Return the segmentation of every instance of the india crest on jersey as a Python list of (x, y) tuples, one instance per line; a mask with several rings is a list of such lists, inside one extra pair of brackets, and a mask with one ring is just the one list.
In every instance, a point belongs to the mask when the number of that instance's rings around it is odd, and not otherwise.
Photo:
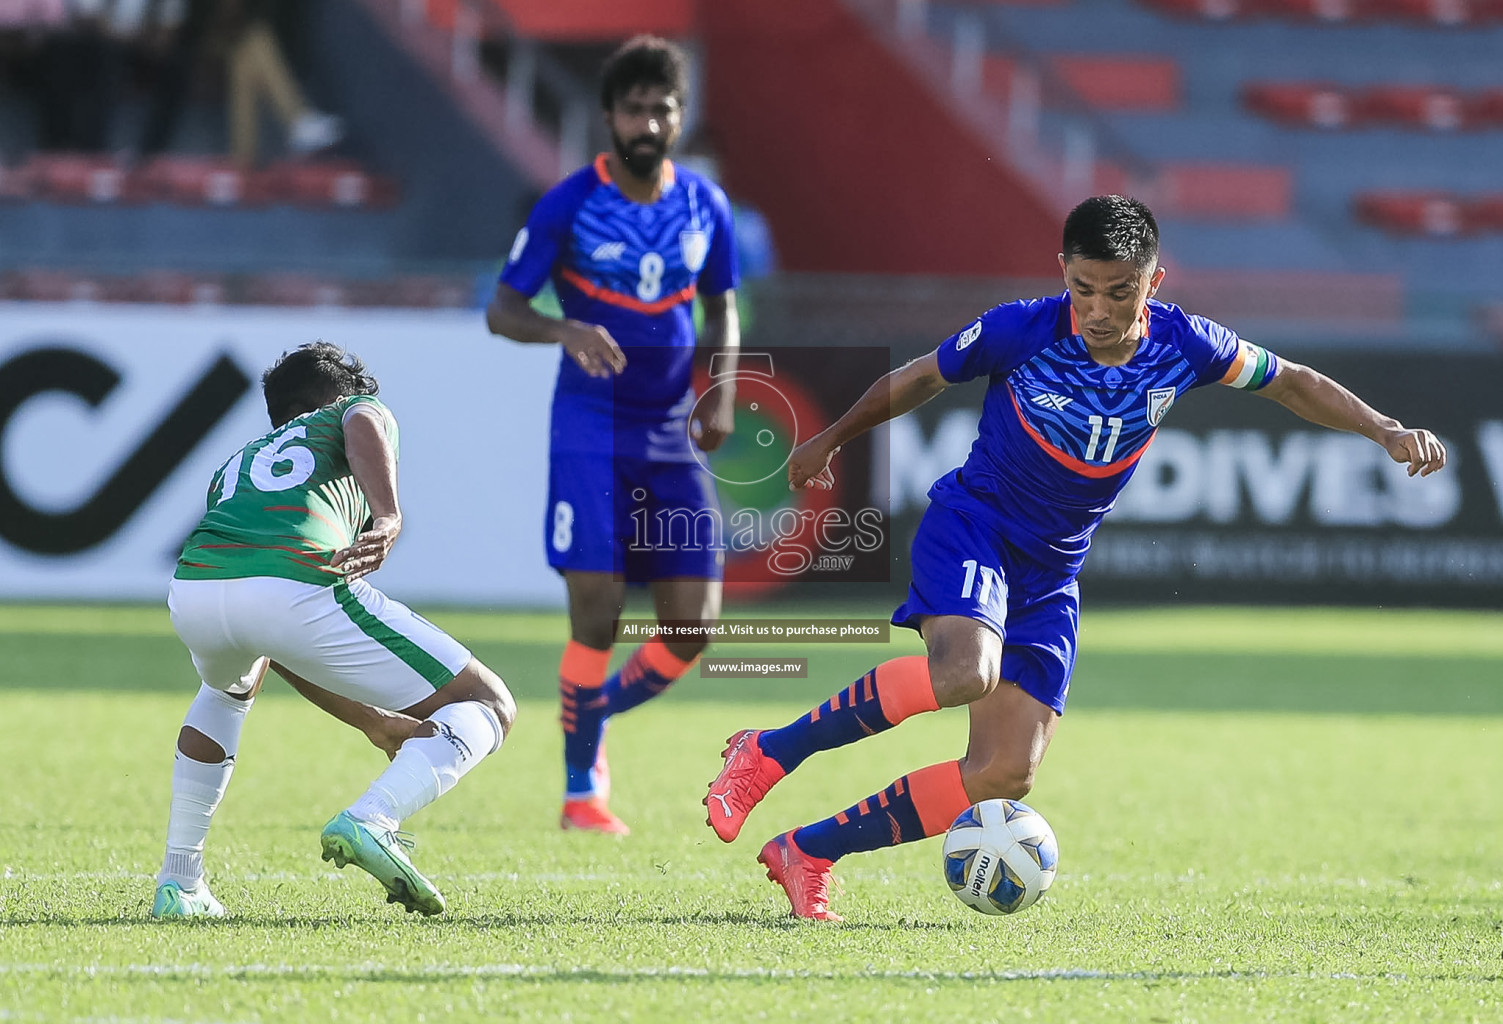
[(703, 231), (698, 229), (680, 231), (679, 238), (683, 260), (687, 269), (693, 274), (697, 274), (702, 270), (708, 255), (709, 241), (707, 234)]
[(1157, 426), (1174, 402), (1176, 395), (1176, 389), (1172, 387), (1150, 389), (1147, 398), (1147, 419), (1150, 425)]

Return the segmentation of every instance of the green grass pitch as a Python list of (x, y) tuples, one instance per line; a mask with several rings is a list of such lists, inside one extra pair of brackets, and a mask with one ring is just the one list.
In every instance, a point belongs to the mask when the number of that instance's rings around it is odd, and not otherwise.
[(510, 682), (520, 697), (519, 725), (503, 750), (409, 824), (421, 841), (416, 857), (450, 898), (445, 917), (420, 920), (384, 903), (376, 883), (352, 869), (336, 873), (318, 859), (318, 829), (382, 768), (380, 754), (272, 681), (249, 718), (234, 779), (208, 844), (209, 879), (233, 916), (225, 921), (162, 926), (146, 918), (163, 839), (173, 740), (197, 680), (158, 608), (0, 607), (0, 1021), (777, 1020), (1277, 1022), (1503, 1021), (1503, 618), (1479, 613), (1241, 609), (1088, 611), (1070, 707), (1029, 802), (1048, 817), (1061, 843), (1061, 874), (1043, 904), (1015, 918), (982, 918), (951, 897), (940, 876), (938, 840), (843, 860), (834, 905), (848, 920), (833, 927), (795, 921), (752, 859), (766, 836), (841, 809), (904, 772), (963, 752), (965, 714), (947, 710), (807, 763), (754, 812), (742, 841), (723, 847), (705, 826), (700, 801), (725, 736), (740, 726), (781, 724), (886, 657), (919, 650), (906, 634), (882, 646), (722, 647), (721, 653), (809, 655), (811, 679), (781, 682), (687, 678), (666, 697), (612, 724), (609, 742), (618, 810), (635, 829), (624, 841), (557, 830), (561, 751), (553, 695), (563, 619), (553, 615), (434, 614)]

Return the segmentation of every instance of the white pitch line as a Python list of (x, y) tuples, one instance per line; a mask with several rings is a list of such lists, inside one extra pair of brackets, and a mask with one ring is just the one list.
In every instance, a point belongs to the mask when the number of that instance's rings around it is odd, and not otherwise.
[(1302, 978), (1317, 980), (1364, 980), (1407, 981), (1407, 976), (1400, 973), (1361, 975), (1349, 972), (1319, 973), (1250, 971), (1200, 972), (1150, 971), (1109, 971), (1079, 968), (961, 972), (852, 970), (847, 972), (772, 968), (717, 969), (676, 966), (630, 968), (515, 964), (437, 965), (390, 965), (371, 963), (344, 965), (280, 964), (217, 965), (188, 964), (66, 965), (30, 964), (0, 964), (0, 976), (133, 977), (183, 977), (201, 979), (260, 977), (352, 978), (408, 975), (414, 980), (521, 977), (642, 979), (679, 978), (795, 980), (855, 980), (998, 981), (1065, 980), (1143, 981)]

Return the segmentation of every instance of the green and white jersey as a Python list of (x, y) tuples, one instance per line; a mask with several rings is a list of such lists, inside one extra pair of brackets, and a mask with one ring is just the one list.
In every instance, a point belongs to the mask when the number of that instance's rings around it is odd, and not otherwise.
[(379, 412), (394, 450), (399, 442), (395, 419), (382, 403), (371, 396), (351, 396), (303, 415), (245, 446), (216, 473), (209, 487), (207, 512), (188, 539), (179, 558), (175, 578), (188, 580), (275, 577), (331, 586), (342, 578), (323, 570), (332, 554), (350, 544), (370, 515), (367, 499), (354, 480), (345, 452), (344, 425), (355, 408), (367, 404)]

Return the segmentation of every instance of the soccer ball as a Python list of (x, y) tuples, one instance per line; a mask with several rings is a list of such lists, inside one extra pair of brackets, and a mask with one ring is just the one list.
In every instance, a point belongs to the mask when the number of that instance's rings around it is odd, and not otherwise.
[(1040, 814), (1017, 800), (995, 799), (981, 802), (965, 810), (950, 827), (943, 845), (944, 876), (951, 890), (966, 906), (988, 915), (1014, 914), (1034, 904), (1051, 886), (1057, 870), (1058, 844), (1051, 828)]

